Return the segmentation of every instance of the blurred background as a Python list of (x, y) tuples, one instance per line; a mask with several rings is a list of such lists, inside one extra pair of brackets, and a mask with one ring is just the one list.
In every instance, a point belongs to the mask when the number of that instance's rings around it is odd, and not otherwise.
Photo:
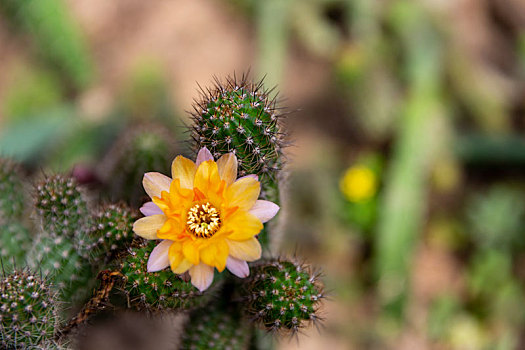
[[(284, 254), (296, 254), (324, 271), (324, 281), (330, 296), (323, 309), (323, 327), (305, 329), (298, 339), (280, 341), (279, 349), (525, 349), (525, 2), (521, 0), (190, 0), (40, 0), (0, 0), (0, 154), (20, 160), (33, 173), (71, 171), (83, 184), (108, 183), (110, 191), (120, 192), (124, 185), (109, 171), (138, 165), (125, 158), (127, 150), (176, 149), (166, 159), (188, 151), (186, 130), (193, 99), (198, 97), (198, 85), (211, 86), (214, 75), (220, 78), (249, 71), (255, 80), (265, 76), (266, 87), (278, 86), (283, 105), (290, 113), (285, 122), (292, 144), (287, 150), (289, 179), (284, 200), (287, 214), (278, 250)], [(152, 158), (153, 170), (162, 171), (170, 164), (165, 160)], [(137, 178), (137, 193), (128, 195), (133, 204), (143, 195)]]

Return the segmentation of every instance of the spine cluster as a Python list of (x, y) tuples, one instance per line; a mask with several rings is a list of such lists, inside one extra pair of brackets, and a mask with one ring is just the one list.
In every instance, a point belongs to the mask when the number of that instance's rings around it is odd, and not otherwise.
[(270, 331), (290, 330), (296, 332), (308, 322), (315, 322), (319, 320), (318, 311), (320, 303), (324, 296), (318, 275), (312, 274), (309, 268), (294, 261), (282, 260), (275, 260), (264, 263), (256, 268), (245, 292), (246, 298), (249, 302), (248, 313)]
[(262, 82), (256, 83), (251, 82), (244, 75), (240, 80), (233, 78), (228, 78), (224, 83), (217, 80), (213, 89), (201, 90), (201, 97), (193, 106), (193, 122), (192, 133), (195, 151), (206, 146), (217, 160), (224, 153), (234, 152), (238, 158), (240, 175), (257, 174), (264, 186), (264, 196), (271, 200), (276, 200), (277, 180), (277, 174), (282, 165), (282, 156), (283, 138), (280, 129), (282, 115), (276, 107), (276, 100), (270, 97), (270, 91), (264, 89)]
[(22, 349), (37, 348), (52, 340), (58, 323), (57, 296), (50, 286), (48, 281), (26, 270), (17, 270), (2, 277), (0, 281), (0, 344), (2, 348), (13, 349)]

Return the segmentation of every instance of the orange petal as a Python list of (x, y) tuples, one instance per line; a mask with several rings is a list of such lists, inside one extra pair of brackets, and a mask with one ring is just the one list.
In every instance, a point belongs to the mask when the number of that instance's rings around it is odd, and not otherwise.
[(179, 242), (175, 242), (170, 246), (169, 255), (169, 259), (171, 268), (173, 272), (177, 274), (181, 274), (185, 272), (193, 265), (188, 260), (184, 258), (182, 251), (182, 244)]
[(195, 173), (197, 168), (194, 162), (182, 156), (177, 156), (172, 163), (172, 175), (173, 179), (180, 179), (180, 187), (188, 189), (193, 189), (193, 184)]
[(202, 262), (208, 265), (216, 267), (219, 272), (222, 272), (226, 266), (226, 263), (228, 256), (229, 249), (227, 243), (223, 240), (217, 240), (217, 242), (211, 244), (204, 248), (200, 251), (200, 258)]
[(216, 191), (220, 185), (221, 180), (218, 171), (217, 163), (211, 160), (209, 160), (201, 163), (197, 169), (194, 182), (194, 187), (198, 188), (204, 195), (207, 195), (209, 191)]
[(219, 173), (221, 179), (225, 181), (227, 186), (233, 184), (237, 177), (237, 169), (238, 165), (236, 156), (232, 153), (227, 153), (220, 158), (217, 162), (218, 169)]
[(157, 231), (163, 226), (167, 219), (165, 215), (160, 214), (158, 215), (153, 215), (142, 218), (136, 221), (133, 225), (133, 229), (134, 233), (146, 239), (152, 240), (153, 239), (157, 239)]
[(243, 211), (236, 211), (232, 216), (228, 218), (224, 225), (224, 230), (232, 232), (227, 235), (227, 239), (238, 241), (244, 241), (254, 237), (256, 235), (263, 229), (263, 225), (259, 219), (253, 215), (247, 212)]
[(246, 177), (238, 180), (226, 189), (225, 194), (225, 202), (228, 207), (233, 207), (238, 206), (240, 209), (248, 211), (255, 205), (256, 201), (259, 196), (260, 192), (260, 183), (252, 177)]
[(255, 261), (260, 259), (262, 251), (261, 246), (258, 240), (254, 237), (244, 241), (239, 241), (225, 240), (229, 247), (229, 254), (233, 257), (241, 260), (250, 261)]
[(157, 237), (161, 239), (167, 239), (176, 240), (179, 234), (184, 231), (185, 227), (185, 226), (179, 219), (173, 218), (168, 218), (164, 224), (158, 231), (157, 233)]
[(164, 175), (157, 172), (149, 172), (144, 175), (143, 180), (143, 185), (146, 192), (151, 198), (157, 197), (161, 197), (161, 191), (169, 191), (171, 180), (170, 178)]
[(184, 255), (184, 257), (194, 265), (198, 265), (200, 262), (199, 252), (197, 244), (192, 240), (188, 240), (183, 243), (182, 251)]

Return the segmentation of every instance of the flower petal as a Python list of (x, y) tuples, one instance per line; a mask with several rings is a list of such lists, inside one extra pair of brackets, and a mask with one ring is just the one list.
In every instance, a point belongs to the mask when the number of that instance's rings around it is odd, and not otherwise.
[(172, 163), (172, 175), (173, 179), (180, 179), (180, 187), (188, 189), (193, 189), (193, 182), (195, 174), (197, 167), (193, 161), (182, 156), (177, 156)]
[(182, 251), (182, 244), (176, 241), (170, 246), (169, 253), (169, 258), (170, 264), (172, 271), (176, 274), (182, 274), (186, 272), (193, 264), (184, 258)]
[(156, 272), (164, 269), (170, 265), (169, 256), (169, 249), (173, 242), (174, 241), (168, 240), (164, 240), (156, 246), (152, 251), (148, 260), (147, 265), (147, 272)]
[(234, 241), (226, 239), (226, 243), (228, 244), (230, 257), (232, 257), (243, 260), (248, 261), (253, 261), (258, 260), (261, 256), (262, 251), (261, 246), (258, 240), (254, 237), (244, 241)]
[(246, 178), (252, 178), (258, 181), (258, 175), (254, 174), (250, 174), (239, 178), (238, 180)]
[(259, 233), (263, 229), (263, 225), (259, 219), (253, 215), (247, 212), (238, 210), (228, 218), (224, 224), (223, 229), (231, 232), (225, 237), (231, 240), (240, 241), (244, 241), (252, 238)]
[(217, 163), (209, 160), (204, 162), (199, 165), (195, 175), (194, 183), (194, 187), (201, 191), (208, 198), (208, 193), (217, 191), (221, 184), (221, 181), (218, 170)]
[(205, 264), (201, 263), (201, 264), (191, 267), (189, 271), (191, 278), (191, 283), (202, 292), (208, 288), (211, 284), (213, 280), (214, 274), (214, 268)]
[(239, 179), (226, 189), (225, 194), (225, 200), (228, 207), (234, 207), (236, 206), (243, 210), (249, 211), (254, 205), (256, 201), (259, 196), (260, 192), (260, 183), (256, 180), (251, 177), (245, 177), (240, 179)]
[(205, 147), (204, 147), (199, 150), (196, 161), (196, 165), (197, 167), (203, 162), (209, 160), (214, 160), (213, 156), (209, 150)]
[(191, 240), (187, 240), (182, 246), (182, 250), (184, 257), (194, 265), (198, 265), (200, 261), (198, 246)]
[(183, 259), (175, 268), (173, 265), (171, 266), (172, 270), (175, 274), (183, 274), (185, 273), (194, 265), (186, 259)]
[(227, 244), (224, 240), (217, 240), (217, 241), (205, 247), (200, 250), (200, 260), (204, 263), (208, 265), (213, 266), (221, 273), (225, 268), (227, 259), (229, 252), (229, 248)]
[(153, 215), (142, 218), (136, 221), (133, 225), (133, 229), (134, 233), (148, 240), (157, 239), (157, 232), (164, 224), (167, 219), (165, 215), (161, 214), (159, 215)]
[(146, 203), (140, 208), (141, 213), (146, 216), (157, 215), (163, 214), (163, 212), (156, 204), (151, 201)]
[(157, 172), (149, 172), (144, 175), (143, 180), (143, 185), (146, 192), (151, 198), (156, 197), (161, 197), (161, 191), (169, 191), (171, 180), (170, 178), (164, 175)]
[(238, 165), (236, 156), (232, 153), (227, 153), (222, 156), (217, 162), (219, 174), (221, 179), (225, 181), (227, 186), (230, 186), (236, 180), (237, 176), (237, 169)]
[(226, 266), (230, 272), (238, 277), (243, 278), (248, 277), (250, 272), (249, 267), (246, 261), (234, 258), (234, 257), (229, 256), (227, 260)]
[(268, 221), (274, 217), (280, 209), (279, 206), (272, 202), (264, 200), (257, 200), (254, 206), (248, 211), (252, 214), (261, 220), (262, 224)]

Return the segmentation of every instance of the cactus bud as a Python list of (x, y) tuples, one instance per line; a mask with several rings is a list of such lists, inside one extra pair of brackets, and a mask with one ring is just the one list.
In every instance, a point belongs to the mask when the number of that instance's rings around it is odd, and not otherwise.
[(41, 348), (43, 344), (51, 342), (58, 322), (57, 301), (56, 295), (49, 286), (48, 281), (27, 271), (16, 271), (3, 277), (0, 281), (0, 343), (3, 348), (11, 349), (18, 348)]
[(318, 275), (312, 274), (309, 268), (294, 261), (280, 260), (275, 260), (256, 267), (251, 278), (247, 283), (245, 290), (247, 300), (251, 303), (247, 311), (269, 331), (291, 330), (295, 332), (307, 322), (319, 320), (318, 311), (321, 299), (324, 297)]

